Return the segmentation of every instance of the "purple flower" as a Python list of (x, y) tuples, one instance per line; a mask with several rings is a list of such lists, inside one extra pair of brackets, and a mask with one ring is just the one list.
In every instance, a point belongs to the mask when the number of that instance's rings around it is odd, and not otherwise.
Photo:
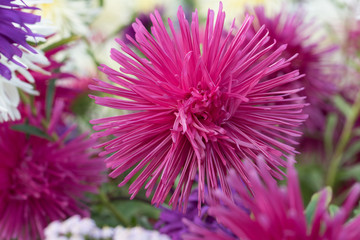
[(161, 207), (162, 211), (159, 217), (159, 219), (155, 226), (155, 229), (158, 229), (160, 233), (166, 234), (174, 240), (182, 240), (182, 235), (189, 232), (188, 226), (183, 222), (183, 219), (199, 224), (206, 228), (211, 229), (224, 228), (216, 222), (215, 218), (209, 216), (207, 212), (208, 208), (207, 204), (202, 204), (200, 216), (199, 217), (198, 204), (198, 198), (197, 189), (194, 189), (189, 197), (187, 208), (183, 213), (177, 210), (173, 210)]
[[(126, 44), (131, 44), (131, 41), (126, 37), (128, 36), (132, 38), (135, 38), (135, 33), (136, 35), (134, 28), (131, 26), (133, 25), (128, 25), (123, 29), (121, 33), (122, 37), (122, 41)], [(140, 13), (137, 17), (138, 20), (141, 21), (141, 22), (147, 30), (151, 30), (150, 29), (152, 25), (152, 22), (150, 18), (150, 14), (148, 13)], [(163, 9), (162, 8), (158, 8), (159, 13), (161, 14), (163, 13)]]
[[(23, 53), (23, 50), (36, 54), (37, 52), (27, 42), (28, 38), (40, 37), (41, 35), (32, 32), (28, 25), (34, 24), (40, 21), (40, 16), (35, 15), (29, 12), (25, 12), (22, 10), (30, 10), (37, 9), (29, 6), (15, 4), (8, 0), (0, 0), (0, 58), (5, 58), (9, 61), (11, 61), (20, 66), (26, 68), (25, 66), (14, 58), (14, 56), (21, 57)], [(7, 79), (11, 79), (11, 72), (9, 68), (4, 64), (0, 62), (0, 75)]]
[(245, 163), (245, 168), (248, 173), (251, 186), (251, 192), (239, 179), (235, 171), (231, 172), (227, 180), (231, 186), (237, 193), (242, 200), (241, 204), (252, 212), (250, 215), (241, 207), (233, 203), (231, 199), (218, 191), (214, 200), (210, 200), (209, 204), (210, 206), (208, 213), (215, 218), (221, 224), (230, 230), (237, 238), (235, 238), (224, 232), (220, 231), (211, 231), (189, 221), (185, 221), (192, 233), (183, 236), (185, 240), (209, 239), (228, 240), (234, 239), (249, 240), (269, 239), (324, 240), (353, 240), (360, 239), (360, 230), (358, 226), (360, 223), (360, 215), (350, 221), (346, 222), (353, 208), (358, 201), (360, 194), (360, 184), (354, 185), (344, 205), (332, 216), (327, 210), (331, 193), (326, 189), (320, 192), (319, 196), (311, 222), (307, 224), (298, 180), (297, 173), (292, 163), (289, 163), (287, 174), (288, 176), (288, 182), (287, 186), (279, 187), (276, 182), (269, 173), (261, 158), (258, 162), (258, 168), (248, 163)]
[[(43, 229), (52, 221), (65, 219), (70, 216), (77, 214), (88, 217), (88, 211), (84, 201), (86, 192), (95, 192), (104, 179), (101, 173), (104, 169), (104, 164), (101, 158), (93, 157), (94, 152), (90, 150), (96, 141), (86, 138), (88, 134), (78, 135), (70, 139), (68, 137), (71, 133), (73, 128), (69, 128), (59, 136), (58, 140), (51, 141), (46, 139), (11, 130), (11, 123), (2, 123), (0, 128), (0, 239), (7, 240), (13, 239), (28, 240), (43, 238)], [(55, 121), (51, 121), (49, 127), (55, 129), (49, 133), (52, 137), (57, 126), (51, 127)], [(59, 109), (56, 105), (53, 109)]]
[(270, 42), (264, 27), (249, 41), (245, 40), (253, 18), (248, 16), (233, 37), (234, 24), (224, 37), (224, 14), (221, 3), (216, 20), (213, 11), (209, 10), (206, 26), (200, 31), (197, 12), (192, 13), (192, 23), (188, 24), (181, 6), (178, 11), (179, 32), (175, 30), (173, 23), (169, 20), (170, 34), (166, 29), (158, 12), (150, 16), (153, 24), (151, 35), (139, 20), (134, 23), (135, 39), (129, 39), (144, 56), (139, 56), (120, 40), (122, 52), (112, 49), (111, 57), (121, 65), (119, 72), (103, 65), (102, 70), (113, 84), (98, 80), (96, 85), (90, 85), (90, 89), (113, 95), (105, 97), (92, 96), (97, 104), (117, 109), (130, 110), (129, 114), (90, 121), (98, 132), (93, 137), (115, 136), (115, 138), (98, 146), (106, 148), (100, 156), (109, 155), (106, 161), (108, 167), (112, 169), (111, 177), (116, 177), (135, 166), (120, 185), (121, 187), (137, 174), (139, 175), (130, 186), (129, 191), (133, 198), (144, 185), (148, 195), (154, 192), (152, 203), (158, 205), (163, 203), (179, 175), (179, 182), (170, 200), (170, 204), (175, 208), (187, 202), (195, 176), (199, 175), (199, 205), (204, 199), (204, 189), (207, 185), (210, 196), (219, 183), (226, 194), (230, 191), (225, 179), (229, 168), (234, 168), (247, 184), (247, 174), (243, 166), (243, 160), (252, 161), (260, 152), (266, 156), (269, 169), (275, 177), (281, 177), (280, 166), (286, 166), (286, 156), (296, 153), (292, 145), (296, 143), (292, 138), (302, 135), (295, 129), (308, 117), (301, 112), (304, 105), (302, 97), (290, 97), (301, 90), (301, 88), (275, 89), (301, 78), (297, 70), (271, 78), (269, 76), (290, 64), (290, 60), (279, 58), (286, 47), (274, 48), (274, 42), (264, 49), (262, 47)]

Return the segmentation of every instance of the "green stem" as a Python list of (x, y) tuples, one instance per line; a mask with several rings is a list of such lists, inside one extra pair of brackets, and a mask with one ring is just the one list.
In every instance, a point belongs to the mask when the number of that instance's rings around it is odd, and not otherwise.
[(334, 185), (338, 169), (339, 169), (344, 152), (347, 145), (351, 138), (353, 127), (358, 116), (360, 111), (360, 92), (356, 95), (356, 99), (352, 107), (352, 109), (351, 113), (347, 117), (345, 125), (342, 132), (336, 148), (334, 153), (330, 161), (330, 165), (328, 170), (327, 179), (327, 185), (331, 187)]
[(22, 102), (28, 105), (30, 105), (31, 113), (34, 115), (38, 114), (37, 113), (37, 112), (34, 102), (34, 96), (30, 96), (21, 91), (19, 91), (20, 99), (21, 97)]
[(100, 191), (100, 194), (99, 194), (101, 202), (111, 211), (116, 218), (122, 225), (126, 227), (130, 227), (130, 225), (126, 219), (125, 218), (116, 208), (109, 200), (106, 194), (102, 191)]
[[(49, 126), (49, 122), (45, 119), (42, 119), (41, 121), (42, 127), (45, 129), (43, 130), (47, 130)], [(58, 141), (60, 137), (58, 135), (56, 132), (52, 132), (54, 133), (50, 136), (52, 140), (56, 142), (57, 141)]]
[(46, 52), (54, 49), (61, 46), (65, 45), (69, 43), (77, 40), (81, 38), (80, 37), (76, 35), (73, 35), (69, 37), (68, 38), (62, 39), (50, 45), (43, 48), (42, 51)]
[(97, 59), (91, 48), (91, 44), (89, 40), (85, 37), (83, 37), (82, 40), (86, 43), (87, 47), (87, 52), (93, 61), (95, 65), (95, 67), (97, 67), (101, 65), (101, 64)]

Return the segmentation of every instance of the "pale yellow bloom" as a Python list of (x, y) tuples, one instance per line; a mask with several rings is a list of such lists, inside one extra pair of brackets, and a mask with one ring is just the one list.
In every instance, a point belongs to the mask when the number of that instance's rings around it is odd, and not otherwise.
[(140, 13), (149, 13), (153, 12), (155, 8), (162, 7), (165, 11), (163, 16), (175, 16), (178, 6), (182, 4), (182, 0), (130, 0), (132, 1), (124, 0), (104, 0), (104, 4), (103, 8), (101, 12), (92, 25), (94, 29), (102, 34), (106, 37), (115, 33), (122, 27), (131, 24), (133, 18)]
[(55, 27), (58, 36), (49, 40), (58, 40), (65, 37), (68, 37), (72, 34), (84, 36), (88, 36), (90, 32), (88, 25), (93, 20), (96, 15), (101, 10), (97, 6), (94, 0), (86, 1), (88, 0), (53, 0), (46, 3), (37, 5), (41, 10), (38, 14), (44, 19), (50, 21)]
[[(232, 22), (233, 18), (240, 19), (243, 17), (246, 7), (251, 7), (259, 5), (263, 5), (268, 12), (273, 12), (280, 9), (282, 0), (222, 0), (224, 10), (226, 14), (226, 22)], [(219, 0), (195, 0), (195, 5), (199, 12), (199, 15), (205, 18), (207, 15), (209, 8), (217, 12), (219, 5)]]

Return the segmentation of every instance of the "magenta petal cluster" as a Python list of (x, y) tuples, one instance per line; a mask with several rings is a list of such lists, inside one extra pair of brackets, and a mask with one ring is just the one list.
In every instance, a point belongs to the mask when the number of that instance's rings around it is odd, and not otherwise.
[[(330, 192), (325, 189), (320, 192), (319, 198), (310, 224), (308, 226), (304, 211), (297, 173), (292, 163), (289, 163), (287, 174), (288, 176), (288, 182), (287, 186), (279, 187), (276, 182), (271, 176), (260, 158), (258, 171), (253, 165), (246, 163), (245, 167), (249, 175), (249, 179), (251, 183), (251, 194), (233, 170), (229, 175), (228, 181), (233, 190), (237, 193), (243, 207), (239, 207), (229, 198), (223, 195), (220, 191), (216, 192), (216, 198), (210, 202), (209, 214), (217, 219), (217, 221), (233, 233), (237, 238), (232, 237), (224, 232), (213, 232), (188, 221), (187, 222), (192, 233), (184, 236), (184, 240), (198, 240), (202, 239), (217, 240), (231, 240), (235, 239), (248, 240), (270, 239), (297, 240), (355, 240), (360, 239), (360, 215), (347, 222), (347, 220), (360, 197), (360, 184), (354, 185), (344, 205), (332, 216), (328, 211), (328, 202), (331, 197)], [(244, 210), (244, 207), (250, 210), (251, 214)]]
[(95, 192), (104, 179), (101, 173), (105, 167), (102, 159), (97, 157), (92, 158), (93, 152), (91, 148), (94, 144), (94, 140), (87, 138), (87, 134), (78, 136), (70, 140), (63, 140), (67, 133), (61, 135), (59, 140), (55, 142), (11, 130), (9, 124), (0, 124), (0, 225), (0, 239), (5, 240), (17, 239), (22, 240), (28, 240), (43, 239), (43, 229), (52, 221), (65, 219), (76, 214), (87, 216), (88, 211), (84, 201), (86, 192)]
[(116, 136), (98, 147), (105, 147), (102, 156), (109, 155), (106, 161), (108, 167), (113, 170), (109, 176), (116, 177), (132, 168), (121, 184), (121, 186), (137, 175), (128, 190), (133, 198), (144, 185), (149, 196), (153, 191), (152, 203), (158, 205), (164, 201), (178, 177), (177, 185), (169, 202), (175, 208), (188, 200), (196, 174), (198, 174), (199, 203), (204, 200), (204, 189), (206, 183), (210, 194), (220, 185), (226, 194), (231, 193), (225, 180), (228, 170), (232, 168), (247, 182), (247, 174), (242, 161), (253, 161), (259, 153), (266, 156), (269, 169), (275, 177), (281, 177), (280, 166), (286, 166), (286, 156), (296, 153), (292, 145), (296, 143), (293, 139), (301, 134), (296, 129), (307, 117), (302, 111), (304, 97), (290, 97), (303, 89), (290, 89), (278, 91), (279, 87), (297, 80), (302, 77), (297, 70), (271, 78), (269, 76), (290, 64), (291, 59), (284, 59), (280, 57), (287, 46), (274, 47), (275, 42), (269, 43), (270, 39), (264, 26), (251, 40), (246, 38), (254, 17), (246, 16), (242, 25), (235, 31), (234, 21), (228, 32), (224, 28), (225, 15), (221, 3), (216, 19), (213, 11), (209, 10), (205, 28), (200, 28), (197, 11), (193, 13), (191, 24), (186, 19), (183, 10), (180, 6), (177, 14), (179, 26), (175, 26), (169, 18), (168, 23), (169, 31), (165, 26), (159, 13), (151, 15), (152, 26), (150, 34), (139, 20), (134, 23), (135, 39), (128, 38), (141, 54), (136, 53), (119, 39), (122, 51), (112, 49), (110, 57), (121, 65), (119, 72), (103, 65), (102, 70), (111, 82), (99, 81), (89, 88), (111, 95), (106, 97), (92, 96), (97, 104), (116, 109), (129, 110), (129, 114), (90, 121), (98, 132), (93, 135), (99, 137)]

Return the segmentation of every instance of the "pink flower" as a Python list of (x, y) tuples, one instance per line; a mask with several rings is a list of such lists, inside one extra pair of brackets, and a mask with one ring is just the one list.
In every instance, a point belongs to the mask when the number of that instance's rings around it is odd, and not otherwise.
[(291, 60), (279, 58), (286, 46), (274, 47), (275, 43), (262, 50), (262, 47), (269, 42), (264, 26), (249, 42), (245, 39), (253, 18), (247, 15), (239, 30), (233, 36), (234, 24), (224, 37), (224, 14), (221, 3), (216, 20), (213, 11), (209, 10), (206, 26), (200, 33), (197, 11), (192, 14), (193, 22), (189, 24), (181, 7), (177, 12), (179, 27), (175, 27), (169, 18), (169, 34), (158, 12), (150, 16), (153, 24), (151, 35), (139, 20), (134, 23), (135, 39), (128, 38), (145, 57), (139, 56), (120, 40), (122, 52), (112, 49), (111, 57), (121, 65), (119, 72), (103, 65), (102, 70), (113, 84), (98, 80), (96, 85), (91, 85), (90, 89), (109, 94), (114, 97), (102, 97), (92, 96), (97, 104), (117, 109), (130, 110), (129, 114), (90, 121), (98, 132), (95, 137), (115, 136), (115, 138), (98, 146), (105, 148), (101, 156), (110, 154), (106, 161), (108, 167), (112, 169), (111, 177), (116, 177), (133, 167), (131, 171), (120, 185), (126, 184), (136, 174), (140, 173), (128, 189), (133, 198), (144, 185), (148, 195), (155, 192), (151, 202), (157, 205), (163, 203), (178, 176), (178, 184), (169, 202), (174, 208), (187, 202), (195, 176), (199, 175), (199, 203), (204, 200), (204, 190), (206, 181), (210, 194), (220, 184), (227, 195), (230, 191), (225, 179), (228, 169), (233, 168), (247, 183), (247, 174), (243, 166), (243, 159), (248, 158), (250, 162), (260, 153), (267, 155), (269, 169), (275, 177), (281, 177), (281, 170), (277, 167), (286, 165), (286, 156), (295, 154), (293, 137), (301, 136), (295, 129), (307, 118), (301, 112), (304, 105), (301, 97), (288, 97), (302, 89), (273, 90), (278, 87), (301, 78), (297, 70), (272, 78), (266, 77), (289, 65)]
[(360, 50), (360, 20), (357, 20), (353, 22), (351, 27), (347, 34), (346, 39), (347, 40), (346, 43), (345, 49), (348, 54), (352, 56), (356, 55)]
[[(282, 53), (282, 57), (289, 57), (298, 54), (289, 66), (280, 70), (279, 74), (289, 72), (295, 70), (299, 70), (301, 74), (306, 75), (301, 80), (290, 83), (290, 88), (295, 88), (304, 87), (304, 91), (300, 92), (299, 95), (308, 97), (306, 99), (309, 105), (304, 108), (304, 112), (310, 116), (304, 124), (306, 132), (315, 133), (324, 131), (326, 124), (326, 113), (333, 109), (328, 102), (330, 97), (337, 91), (335, 82), (339, 77), (338, 71), (340, 67), (328, 61), (337, 48), (336, 46), (322, 47), (324, 38), (319, 40), (311, 39), (317, 31), (315, 21), (306, 21), (305, 14), (301, 9), (294, 12), (290, 12), (285, 8), (278, 13), (271, 17), (266, 16), (264, 7), (256, 7), (254, 11), (256, 19), (253, 25), (255, 32), (264, 25), (269, 30), (269, 36), (277, 41), (277, 47), (287, 43), (287, 49)], [(289, 88), (289, 86), (284, 87)]]
[(93, 158), (93, 151), (89, 151), (96, 141), (87, 138), (87, 134), (80, 135), (71, 139), (67, 138), (73, 128), (67, 129), (56, 142), (23, 133), (10, 130), (11, 124), (0, 124), (0, 239), (7, 240), (13, 239), (24, 240), (32, 240), (44, 237), (43, 230), (51, 221), (63, 219), (76, 214), (88, 216), (87, 206), (84, 204), (85, 192), (95, 192), (104, 179), (101, 173), (104, 169), (103, 159), (97, 157)]
[[(287, 173), (288, 177), (288, 182), (287, 186), (279, 187), (274, 179), (272, 178), (261, 158), (258, 162), (259, 171), (252, 165), (248, 163), (245, 164), (245, 169), (248, 173), (251, 187), (251, 194), (248, 189), (238, 177), (234, 171), (231, 172), (227, 180), (230, 185), (238, 195), (238, 199), (241, 199), (240, 207), (234, 203), (229, 197), (223, 195), (220, 191), (216, 192), (216, 198), (210, 202), (209, 214), (217, 219), (217, 221), (233, 233), (238, 239), (245, 240), (257, 240), (261, 239), (276, 240), (281, 239), (288, 240), (292, 239), (301, 240), (355, 240), (360, 239), (360, 230), (358, 226), (360, 223), (360, 216), (346, 222), (353, 208), (356, 204), (360, 195), (360, 184), (354, 185), (344, 205), (332, 217), (327, 210), (331, 193), (326, 189), (320, 192), (319, 198), (311, 222), (307, 225), (297, 174), (297, 173), (292, 163), (289, 164)], [(216, 239), (230, 240), (235, 238), (221, 231), (213, 232), (211, 230), (200, 227), (195, 224), (185, 220), (190, 229), (191, 234), (183, 236), (185, 240)], [(249, 215), (245, 208), (250, 210), (252, 214)]]

